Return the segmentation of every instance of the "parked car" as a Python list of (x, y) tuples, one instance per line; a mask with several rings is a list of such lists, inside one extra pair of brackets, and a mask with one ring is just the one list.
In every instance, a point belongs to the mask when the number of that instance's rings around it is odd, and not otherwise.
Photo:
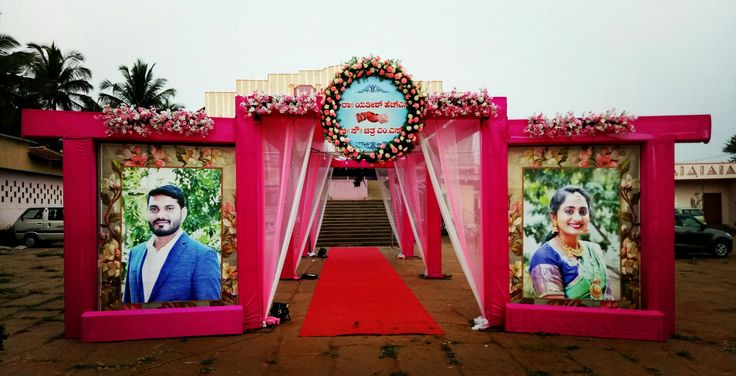
[(676, 208), (675, 210), (675, 214), (685, 214), (690, 215), (694, 217), (703, 223), (706, 223), (704, 215), (703, 210), (698, 208)]
[(62, 207), (33, 207), (26, 210), (16, 221), (13, 226), (16, 240), (22, 241), (28, 247), (34, 247), (38, 245), (40, 241), (56, 241), (63, 240), (64, 234), (64, 216)]
[(694, 252), (708, 252), (717, 257), (726, 257), (731, 252), (733, 245), (733, 236), (727, 232), (712, 227), (705, 224), (693, 216), (685, 214), (675, 214), (675, 251), (679, 253)]

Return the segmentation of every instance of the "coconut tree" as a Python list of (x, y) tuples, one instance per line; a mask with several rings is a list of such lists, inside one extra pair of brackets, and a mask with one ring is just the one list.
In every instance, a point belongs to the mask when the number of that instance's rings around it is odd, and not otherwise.
[(0, 34), (0, 133), (15, 135), (20, 135), (20, 109), (26, 107), (36, 107), (34, 99), (28, 94), (29, 79), (24, 75), (27, 65), (32, 61), (32, 54), (16, 50), (21, 46), (15, 39), (8, 35), (4, 34)]
[(91, 71), (82, 65), (85, 60), (83, 54), (75, 50), (64, 53), (53, 43), (49, 45), (41, 45), (29, 42), (28, 47), (31, 51), (33, 58), (27, 69), (31, 84), (30, 88), (37, 96), (38, 102), (41, 108), (48, 109), (74, 110), (87, 109), (94, 100), (87, 95), (94, 87), (89, 82), (92, 76)]
[(103, 81), (100, 85), (100, 91), (111, 89), (111, 93), (100, 92), (99, 97), (101, 103), (113, 106), (118, 106), (122, 104), (133, 105), (140, 107), (153, 107), (157, 109), (173, 109), (180, 108), (181, 106), (171, 102), (176, 94), (176, 90), (172, 88), (165, 88), (167, 80), (163, 78), (154, 78), (153, 70), (156, 64), (149, 65), (138, 58), (135, 63), (129, 68), (123, 64), (117, 68), (123, 76), (124, 82), (114, 83), (108, 80)]

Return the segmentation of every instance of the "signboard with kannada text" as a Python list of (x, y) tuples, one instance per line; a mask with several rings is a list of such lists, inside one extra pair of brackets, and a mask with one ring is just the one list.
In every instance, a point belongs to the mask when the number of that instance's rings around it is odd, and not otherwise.
[(339, 122), (346, 131), (351, 141), (352, 146), (360, 150), (374, 150), (394, 139), (400, 133), (408, 113), (404, 97), (390, 80), (372, 76), (357, 80), (344, 92), (337, 113), (337, 118)]

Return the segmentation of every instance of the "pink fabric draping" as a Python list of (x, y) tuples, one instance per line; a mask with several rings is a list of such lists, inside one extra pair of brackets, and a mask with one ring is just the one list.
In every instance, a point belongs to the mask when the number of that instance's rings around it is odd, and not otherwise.
[(409, 217), (415, 240), (421, 256), (427, 266), (424, 253), (426, 237), (424, 233), (426, 230), (425, 226), (426, 216), (425, 206), (426, 204), (426, 184), (430, 183), (426, 180), (427, 172), (427, 166), (421, 151), (421, 147), (417, 146), (414, 151), (394, 163), (395, 170), (399, 184), (399, 188)]
[(332, 157), (328, 152), (319, 149), (325, 144), (321, 137), (312, 140), (311, 150), (316, 151), (310, 154), (306, 177), (298, 210), (296, 215), (296, 219), (285, 261), (281, 274), (281, 279), (295, 279), (299, 278), (296, 272), (301, 257), (309, 251), (306, 248), (310, 228), (312, 224), (313, 216), (320, 196), (330, 169), (330, 164)]
[(265, 223), (263, 266), (264, 306), (264, 318), (268, 313), (285, 258), (287, 249), (296, 218), (307, 168), (308, 156), (315, 125), (315, 119), (268, 116), (263, 118), (263, 127), (269, 131), (263, 132), (264, 195), (265, 201), (264, 219)]
[(301, 256), (310, 250), (305, 248), (308, 242), (308, 239), (311, 235), (310, 231), (313, 224), (323, 190), (326, 189), (327, 180), (331, 174), (330, 164), (332, 156), (326, 153), (313, 153), (310, 157), (310, 164), (308, 178), (311, 182), (305, 186), (305, 193), (302, 197), (302, 201), (295, 228), (298, 232), (292, 238), (296, 245), (296, 261), (295, 270)]
[[(310, 250), (313, 250), (314, 246), (316, 243), (316, 237), (311, 235), (311, 230), (314, 225), (316, 216), (319, 212), (321, 215), (325, 200), (325, 195), (333, 170), (330, 166), (331, 156), (328, 155), (320, 160), (316, 181), (317, 185), (315, 188), (310, 205), (309, 216), (304, 223), (307, 225), (302, 236), (300, 249), (304, 255)], [(310, 241), (313, 237), (315, 238), (314, 242)]]
[[(400, 218), (403, 213), (403, 202), (400, 197), (400, 194), (395, 194), (392, 190), (393, 186), (394, 190), (398, 189), (397, 184), (395, 171), (383, 168), (377, 168), (376, 173), (382, 197), (393, 233), (399, 244), (401, 244), (401, 224), (396, 218)], [(401, 212), (397, 213), (396, 210), (397, 206)], [(391, 182), (392, 177), (395, 182)]]
[(438, 199), (448, 233), (482, 313), (485, 306), (483, 290), (483, 263), (481, 238), (480, 167), (480, 121), (476, 119), (452, 119), (446, 120), (428, 119), (422, 137), (422, 148)]
[(325, 183), (314, 209), (315, 210), (310, 231), (309, 230), (310, 235), (308, 239), (310, 244), (310, 249), (314, 250), (316, 246), (321, 227), (325, 209), (328, 198), (328, 188), (330, 184), (333, 168), (330, 168), (327, 176), (325, 180)]

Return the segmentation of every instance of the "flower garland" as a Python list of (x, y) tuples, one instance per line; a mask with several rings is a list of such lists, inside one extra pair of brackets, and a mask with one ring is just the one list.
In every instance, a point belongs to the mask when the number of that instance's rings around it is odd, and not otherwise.
[(205, 138), (209, 131), (213, 129), (214, 121), (203, 111), (190, 112), (185, 110), (166, 110), (159, 112), (153, 108), (130, 106), (123, 104), (116, 108), (105, 106), (98, 118), (102, 119), (108, 136), (119, 134), (125, 135), (130, 134), (137, 134), (141, 136), (147, 136), (153, 133), (174, 133), (188, 136), (197, 134)]
[(588, 113), (581, 118), (576, 118), (572, 112), (565, 114), (558, 114), (552, 119), (548, 119), (542, 113), (529, 117), (527, 126), (524, 130), (525, 134), (532, 137), (558, 137), (580, 135), (602, 135), (609, 134), (632, 133), (636, 131), (633, 123), (637, 117), (626, 113), (625, 111), (617, 115), (612, 109), (601, 114)]
[(254, 116), (268, 114), (275, 112), (287, 115), (303, 115), (309, 112), (318, 112), (316, 97), (313, 95), (297, 95), (293, 96), (289, 95), (274, 96), (266, 94), (260, 91), (255, 91), (252, 95), (246, 96), (241, 104), (241, 108), (246, 111), (248, 116)]
[[(372, 57), (354, 57), (349, 61), (345, 63), (325, 89), (324, 94), (325, 101), (321, 108), (322, 124), (325, 134), (325, 139), (332, 144), (345, 156), (359, 161), (380, 162), (396, 159), (411, 151), (418, 140), (417, 133), (422, 130), (424, 125), (422, 121), (425, 103), (425, 97), (422, 93), (420, 88), (414, 84), (410, 75), (405, 72), (403, 67), (397, 60), (382, 60), (379, 56)], [(370, 76), (374, 76), (390, 80), (404, 96), (408, 113), (406, 120), (394, 139), (386, 143), (382, 143), (376, 151), (363, 151), (351, 145), (346, 129), (342, 128), (337, 119), (337, 113), (340, 107), (341, 94), (350, 86), (353, 81)]]
[(447, 116), (451, 117), (470, 116), (483, 118), (491, 116), (497, 116), (497, 106), (491, 102), (491, 98), (488, 94), (487, 89), (483, 89), (479, 92), (469, 92), (459, 93), (454, 90), (450, 92), (439, 92), (428, 95), (425, 114), (429, 116)]

